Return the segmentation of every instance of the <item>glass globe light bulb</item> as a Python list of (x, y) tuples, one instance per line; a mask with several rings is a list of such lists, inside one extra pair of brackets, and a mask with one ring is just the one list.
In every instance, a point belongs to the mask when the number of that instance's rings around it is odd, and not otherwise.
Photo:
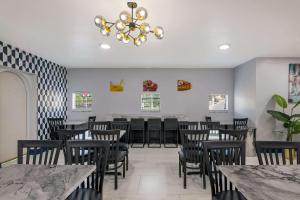
[(148, 14), (146, 9), (142, 7), (138, 7), (140, 8), (137, 8), (136, 12), (136, 16), (138, 20), (145, 20), (146, 19)]
[(141, 33), (140, 35), (139, 33), (139, 38), (141, 42), (141, 43), (145, 43), (147, 40), (147, 36), (145, 34)]
[(162, 39), (164, 36), (164, 31), (162, 27), (158, 26), (156, 27), (155, 27), (153, 31), (155, 36), (156, 36), (157, 39)]
[(128, 35), (124, 35), (122, 42), (126, 44), (128, 44), (130, 40), (130, 37)]
[(102, 35), (107, 36), (109, 36), (111, 31), (110, 27), (106, 27), (108, 26), (105, 27), (102, 29), (101, 30)]
[(131, 21), (131, 17), (130, 13), (126, 11), (122, 11), (119, 16), (120, 20), (125, 23), (127, 23)]
[(142, 44), (142, 43), (139, 37), (135, 38), (134, 39), (134, 45), (139, 46)]
[(148, 34), (151, 30), (150, 25), (148, 23), (144, 23), (140, 25), (140, 30), (144, 33)]
[(120, 41), (123, 41), (124, 35), (124, 33), (123, 32), (119, 32), (116, 34), (116, 38)]
[(126, 24), (120, 20), (118, 20), (115, 22), (115, 26), (117, 30), (121, 31), (125, 29), (126, 28)]
[(95, 25), (101, 28), (105, 27), (106, 25), (106, 21), (104, 17), (100, 16), (96, 16), (94, 19)]

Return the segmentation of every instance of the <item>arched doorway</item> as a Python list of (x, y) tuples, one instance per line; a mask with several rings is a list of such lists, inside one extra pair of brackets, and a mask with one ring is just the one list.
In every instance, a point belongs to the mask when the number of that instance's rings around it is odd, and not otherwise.
[(36, 84), (35, 75), (31, 75), (16, 71), (10, 70), (3, 70), (2, 71), (0, 67), (0, 163), (14, 158), (17, 156), (17, 140), (22, 139), (36, 139)]

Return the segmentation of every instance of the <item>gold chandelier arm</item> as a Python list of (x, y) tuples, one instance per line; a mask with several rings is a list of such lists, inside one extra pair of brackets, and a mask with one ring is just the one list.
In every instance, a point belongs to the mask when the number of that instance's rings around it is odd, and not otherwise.
[(129, 34), (128, 35), (129, 37), (134, 40), (135, 38)]

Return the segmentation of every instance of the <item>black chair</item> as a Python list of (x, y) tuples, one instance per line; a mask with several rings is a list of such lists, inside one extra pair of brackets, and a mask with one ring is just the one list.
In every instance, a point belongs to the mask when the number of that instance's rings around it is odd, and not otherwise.
[(59, 129), (63, 129), (65, 128), (64, 123), (64, 118), (49, 118), (47, 119), (49, 126), (49, 135), (51, 140), (57, 140), (58, 138), (58, 136), (56, 132)]
[(64, 145), (67, 140), (83, 140), (87, 139), (86, 136), (87, 136), (86, 133), (87, 129), (78, 130), (80, 129), (74, 130), (69, 130), (63, 129), (65, 130), (57, 130), (57, 133), (60, 141), (61, 139), (64, 143)]
[[(143, 118), (133, 118), (132, 120), (131, 118), (130, 129), (130, 133), (131, 147), (134, 148), (144, 148), (145, 142), (145, 123)], [(134, 146), (135, 143), (142, 144), (142, 146)], [(139, 140), (141, 141), (138, 141)]]
[[(57, 140), (55, 141), (43, 140), (45, 141), (39, 140), (18, 140), (18, 152), (17, 163), (20, 164), (44, 165), (55, 165), (57, 164), (61, 148), (62, 148), (62, 141)], [(26, 150), (26, 160), (24, 164), (23, 160), (23, 155), (25, 154), (24, 150)]]
[(222, 141), (245, 141), (247, 137), (248, 129), (231, 130), (229, 129), (219, 129), (219, 140)]
[(192, 121), (194, 122), (186, 121), (181, 121), (177, 124), (179, 124), (179, 131), (182, 130), (200, 130), (199, 122)]
[(88, 129), (90, 129), (90, 123), (96, 122), (96, 116), (89, 116), (88, 119)]
[(60, 141), (61, 140), (63, 143), (63, 151), (65, 158), (65, 163), (67, 163), (67, 155), (66, 144), (67, 140), (85, 140), (86, 138), (86, 129), (80, 130), (68, 130), (64, 129), (66, 130), (57, 130), (57, 134)]
[(206, 167), (208, 172), (208, 174), (210, 181), (212, 197), (213, 200), (247, 200), (244, 196), (233, 187), (232, 183), (227, 180), (227, 179), (217, 168), (218, 165), (245, 165), (245, 142), (237, 141), (210, 141), (203, 143), (204, 149), (204, 155), (206, 163)]
[(247, 125), (248, 119), (249, 118), (234, 118), (233, 121), (233, 125), (234, 129), (248, 129)]
[(201, 121), (200, 124), (201, 129), (204, 130), (208, 130), (206, 129), (211, 130), (216, 130), (220, 129), (220, 122), (205, 122)]
[[(167, 148), (177, 148), (179, 143), (179, 138), (178, 119), (176, 118), (165, 118), (164, 121), (164, 147)], [(175, 144), (175, 146), (168, 146), (168, 144)]]
[[(295, 142), (273, 141), (257, 141), (255, 143), (258, 160), (260, 165), (287, 165), (287, 164), (291, 165), (295, 164), (300, 165), (300, 142)], [(296, 160), (293, 159), (295, 158)]]
[(115, 122), (111, 122), (111, 129), (114, 130), (122, 130), (126, 131), (125, 135), (124, 136), (120, 138), (120, 150), (126, 152), (126, 170), (128, 170), (129, 160), (129, 123), (124, 121), (113, 121)]
[[(86, 181), (82, 182), (79, 188), (77, 188), (74, 192), (70, 194), (67, 200), (103, 200), (103, 184), (105, 172), (109, 151), (110, 146), (109, 142), (105, 141), (89, 141), (67, 141), (66, 146), (67, 144), (67, 164), (72, 165), (72, 164), (79, 165), (96, 165), (96, 170), (88, 177)], [(84, 154), (81, 152), (85, 152)]]
[[(161, 119), (159, 118), (149, 118), (148, 121), (148, 148), (161, 148), (161, 143), (162, 137), (161, 130), (162, 128), (161, 123)], [(159, 142), (159, 146), (150, 146), (151, 142), (151, 140), (155, 140), (155, 141)]]
[(181, 177), (181, 166), (183, 167), (184, 179), (183, 183), (184, 187), (185, 190), (186, 188), (186, 181), (187, 169), (197, 170), (199, 171), (201, 176), (206, 176), (202, 174), (204, 173), (202, 169), (204, 169), (203, 164), (203, 149), (202, 143), (203, 141), (207, 141), (209, 137), (209, 130), (181, 130), (180, 135), (181, 135), (182, 147), (180, 151), (179, 152), (179, 177)]
[(200, 122), (201, 131), (202, 130), (210, 130), (210, 135), (213, 135), (218, 136), (219, 131), (220, 127), (220, 122), (202, 122), (204, 121)]
[[(125, 151), (120, 151), (120, 130), (114, 130), (98, 131), (92, 130), (91, 133), (93, 140), (108, 141), (110, 142), (110, 152), (108, 157), (107, 166), (107, 171), (112, 171), (114, 172), (115, 182), (115, 190), (117, 190), (118, 186), (118, 169), (122, 167), (123, 167), (123, 178), (125, 178), (125, 169), (126, 165), (125, 161), (126, 153)], [(113, 167), (109, 166), (113, 165)]]
[(127, 122), (127, 119), (125, 118), (113, 118), (113, 121), (116, 122)]
[(111, 129), (111, 125), (110, 127), (111, 123), (108, 121), (100, 121), (96, 122), (90, 122), (90, 126), (89, 124), (90, 128), (89, 126), (90, 131), (95, 130), (109, 130)]
[(212, 120), (211, 116), (205, 116), (205, 121), (208, 122), (212, 122)]

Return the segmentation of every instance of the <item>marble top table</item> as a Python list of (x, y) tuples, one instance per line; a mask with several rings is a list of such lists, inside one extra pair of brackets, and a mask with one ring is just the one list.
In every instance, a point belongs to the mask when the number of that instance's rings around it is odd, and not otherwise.
[(67, 126), (71, 126), (71, 129), (75, 129), (75, 126), (80, 126), (84, 125), (88, 123), (87, 121), (73, 120), (68, 120), (64, 122), (64, 125)]
[(68, 120), (64, 122), (64, 125), (80, 125), (88, 123), (87, 121), (73, 120)]
[(248, 200), (300, 200), (300, 166), (264, 166), (218, 166), (218, 168), (238, 189), (246, 198)]
[(54, 166), (32, 165), (13, 165), (6, 168), (0, 168), (0, 200), (37, 200), (60, 200), (65, 199), (94, 171), (96, 167), (92, 165), (78, 166), (80, 165), (60, 165)]

